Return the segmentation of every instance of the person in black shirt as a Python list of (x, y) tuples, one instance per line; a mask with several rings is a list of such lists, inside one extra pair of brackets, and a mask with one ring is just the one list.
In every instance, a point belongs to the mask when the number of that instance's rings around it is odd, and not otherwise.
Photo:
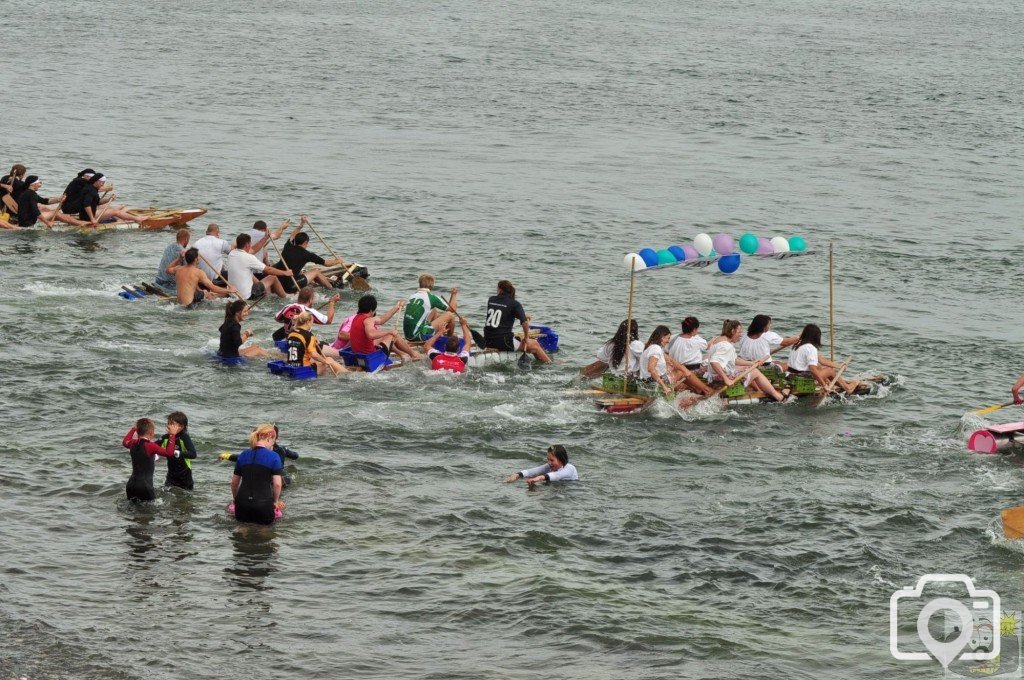
[(88, 168), (79, 173), (67, 186), (64, 192), (65, 199), (61, 205), (61, 210), (66, 213), (71, 214), (79, 213), (81, 210), (80, 198), (84, 188), (95, 174), (94, 169)]
[(25, 184), (23, 179), (27, 171), (26, 165), (18, 164), (14, 164), (7, 175), (0, 178), (0, 200), (3, 204), (2, 210), (7, 212), (12, 215), (16, 215), (18, 211), (18, 206), (16, 201), (17, 197), (25, 188)]
[(112, 185), (105, 185), (106, 177), (101, 173), (97, 173), (86, 181), (79, 196), (80, 203), (74, 207), (80, 208), (78, 217), (90, 223), (82, 226), (97, 226), (101, 219), (108, 221), (142, 222), (147, 216), (131, 212), (122, 206), (114, 205), (113, 200), (117, 197), (116, 193), (105, 198), (101, 198), (99, 191), (112, 189)]
[[(191, 461), (197, 458), (197, 453), (193, 443), (187, 431), (188, 419), (184, 412), (176, 411), (168, 415), (167, 420), (169, 432), (172, 424), (179, 426), (180, 430), (177, 436), (177, 455), (167, 458), (167, 475), (164, 483), (165, 487), (177, 487), (193, 491), (194, 485), (191, 466)], [(169, 442), (169, 434), (165, 434), (158, 443), (159, 447), (166, 448)]]
[(41, 188), (42, 183), (37, 176), (33, 175), (27, 177), (25, 181), (26, 187), (17, 197), (18, 211), (18, 224), (22, 227), (31, 227), (40, 219), (50, 228), (56, 218), (57, 209), (41, 208), (39, 207), (61, 202), (62, 198), (43, 198), (36, 192)]
[(244, 300), (234, 300), (226, 306), (224, 323), (220, 327), (220, 343), (218, 355), (224, 358), (249, 357), (271, 357), (269, 353), (257, 344), (241, 349), (241, 345), (253, 334), (248, 330), (242, 332), (241, 324), (249, 315), (249, 308)]
[(521, 342), (515, 338), (512, 328), (516, 319), (520, 322), (526, 342), (526, 350), (543, 363), (550, 363), (551, 359), (537, 341), (529, 337), (529, 324), (530, 316), (526, 314), (522, 306), (515, 298), (515, 287), (508, 280), (500, 280), (497, 285), (497, 295), (490, 297), (488, 301), (484, 331), (484, 347), (504, 351), (517, 351), (522, 349)]
[(305, 224), (301, 221), (285, 245), (281, 254), (282, 260), (273, 266), (277, 269), (289, 269), (293, 272), (295, 281), (290, 277), (281, 277), (281, 283), (287, 293), (294, 294), (298, 292), (294, 285), (296, 281), (300, 288), (312, 283), (317, 283), (329, 289), (334, 288), (326, 276), (318, 269), (313, 269), (303, 272), (303, 267), (307, 264), (312, 263), (322, 266), (332, 266), (341, 264), (335, 257), (327, 260), (308, 250), (309, 236), (302, 231)]

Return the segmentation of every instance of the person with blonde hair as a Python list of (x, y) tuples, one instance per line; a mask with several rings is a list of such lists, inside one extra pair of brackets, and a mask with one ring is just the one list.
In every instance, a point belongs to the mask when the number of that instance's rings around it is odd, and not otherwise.
[(316, 365), (317, 375), (322, 375), (327, 372), (337, 375), (349, 370), (334, 359), (326, 356), (321, 349), (321, 342), (312, 334), (313, 314), (309, 311), (305, 311), (292, 319), (292, 330), (286, 338), (286, 352), (288, 364), (292, 366), (307, 366)]
[(273, 424), (264, 423), (257, 426), (249, 435), (249, 448), (239, 453), (231, 478), (231, 489), (233, 501), (229, 509), (238, 521), (269, 525), (277, 518), (284, 504), (280, 501), (283, 467), (280, 456), (272, 450), (277, 438), (277, 433)]
[[(715, 382), (724, 383), (727, 387), (733, 385), (746, 368), (763, 364), (769, 357), (765, 356), (755, 360), (749, 360), (738, 358), (735, 344), (740, 340), (742, 329), (740, 322), (735, 320), (726, 320), (723, 324), (722, 334), (711, 341), (708, 346), (708, 363), (707, 376), (713, 387)], [(792, 389), (786, 388), (780, 393), (757, 368), (753, 368), (745, 377), (744, 386), (753, 385), (777, 402), (787, 401)]]
[(418, 280), (419, 288), (406, 302), (403, 320), (403, 333), (406, 340), (413, 341), (424, 341), (431, 336), (439, 333), (446, 329), (454, 317), (453, 311), (455, 308), (458, 289), (453, 287), (450, 297), (450, 301), (446, 301), (431, 290), (435, 284), (435, 276), (426, 273), (420, 275)]

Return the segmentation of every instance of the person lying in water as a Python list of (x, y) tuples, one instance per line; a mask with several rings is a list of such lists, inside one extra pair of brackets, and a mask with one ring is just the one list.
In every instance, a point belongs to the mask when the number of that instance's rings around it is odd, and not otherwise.
[(803, 330), (790, 354), (788, 372), (793, 375), (808, 377), (813, 377), (817, 383), (823, 387), (828, 388), (835, 379), (835, 385), (842, 389), (848, 394), (852, 394), (861, 383), (857, 380), (846, 380), (836, 374), (837, 365), (833, 362), (820, 356), (818, 351), (821, 346), (821, 330), (816, 324), (807, 324)]
[(542, 465), (517, 472), (507, 477), (504, 482), (511, 483), (523, 478), (530, 487), (541, 481), (551, 482), (556, 481), (578, 481), (579, 477), (575, 466), (569, 463), (566, 449), (560, 445), (551, 445), (547, 451), (547, 462)]

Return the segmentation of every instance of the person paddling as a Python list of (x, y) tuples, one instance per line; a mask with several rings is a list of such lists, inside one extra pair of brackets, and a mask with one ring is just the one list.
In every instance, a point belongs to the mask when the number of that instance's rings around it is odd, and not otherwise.
[[(266, 265), (251, 253), (251, 237), (247, 233), (236, 236), (234, 249), (230, 251), (224, 260), (227, 282), (236, 289), (243, 300), (257, 300), (270, 292), (282, 297), (286, 296), (279, 278), (290, 277), (292, 272), (286, 269), (280, 270)], [(263, 274), (257, 282), (256, 274)]]
[(710, 395), (713, 391), (697, 374), (702, 370), (704, 362), (704, 352), (709, 344), (699, 333), (700, 323), (696, 317), (688, 316), (681, 323), (681, 333), (671, 340), (666, 350), (668, 359), (675, 362), (686, 386), (696, 393), (703, 395)]
[(836, 371), (839, 367), (833, 362), (819, 355), (821, 344), (821, 329), (815, 324), (806, 324), (790, 354), (788, 369), (789, 374), (807, 377), (813, 377), (817, 383), (823, 387), (828, 388), (834, 379), (836, 384), (848, 394), (852, 394), (861, 383), (857, 380), (847, 380), (837, 376)]
[(460, 321), (462, 333), (462, 348), (460, 352), (459, 339), (454, 333), (447, 335), (443, 351), (434, 347), (438, 338), (443, 337), (444, 331), (438, 331), (427, 340), (425, 344), (428, 358), (431, 362), (431, 369), (435, 371), (444, 371), (456, 373), (464, 373), (470, 356), (471, 338), (470, 330), (466, 321), (460, 315)]
[(1024, 404), (1024, 398), (1021, 397), (1020, 392), (1024, 387), (1024, 375), (1022, 375), (1013, 386), (1011, 389), (1011, 393), (1013, 398), (1013, 403), (1017, 405)]
[[(709, 344), (707, 377), (710, 382), (724, 383), (726, 387), (733, 385), (745, 369), (739, 369), (740, 366), (747, 367), (761, 365), (763, 357), (756, 360), (738, 359), (735, 343), (739, 341), (742, 331), (740, 322), (736, 320), (726, 320), (723, 324), (722, 335), (713, 339)], [(744, 386), (753, 385), (779, 403), (789, 398), (791, 390), (787, 388), (780, 393), (757, 368), (753, 368), (746, 376)]]
[(156, 286), (169, 293), (174, 293), (176, 289), (175, 273), (179, 267), (184, 266), (184, 257), (190, 238), (190, 230), (186, 227), (182, 227), (176, 233), (174, 242), (167, 245), (162, 255), (154, 282)]
[[(200, 252), (193, 246), (186, 251), (184, 257), (185, 261), (184, 265), (177, 268), (174, 273), (175, 277), (177, 297), (179, 304), (189, 309), (193, 309), (206, 299), (213, 299), (231, 294), (235, 290), (229, 286), (226, 288), (215, 285), (210, 279), (197, 265)], [(200, 286), (205, 287), (205, 291), (200, 289)]]
[(329, 372), (336, 375), (350, 371), (345, 366), (323, 353), (320, 341), (312, 334), (313, 316), (308, 312), (303, 312), (292, 320), (293, 329), (286, 338), (287, 345), (286, 349), (287, 363), (292, 366), (302, 366), (306, 367), (315, 365), (318, 376)]
[(553, 445), (548, 448), (547, 453), (546, 464), (516, 472), (505, 479), (505, 483), (512, 483), (520, 479), (524, 479), (530, 487), (541, 481), (549, 482), (560, 481), (578, 481), (579, 477), (577, 470), (574, 465), (568, 462), (569, 458), (565, 447), (560, 445)]
[[(581, 369), (581, 374), (588, 378), (598, 377), (606, 371), (614, 375), (624, 375), (627, 370), (627, 321), (623, 320), (619, 325), (614, 335), (607, 342), (602, 345), (596, 353), (596, 361)], [(631, 319), (629, 323), (628, 344), (628, 371), (631, 376), (635, 376), (640, 369), (640, 358), (645, 346), (639, 339), (639, 328), (635, 319)]]
[(61, 205), (61, 210), (67, 214), (75, 214), (81, 211), (81, 196), (84, 189), (94, 175), (96, 171), (91, 168), (86, 168), (77, 174), (75, 178), (68, 184), (64, 192), (64, 200)]
[(119, 220), (140, 223), (145, 219), (145, 215), (136, 214), (124, 207), (112, 204), (117, 194), (112, 194), (102, 199), (100, 195), (100, 189), (107, 190), (110, 185), (105, 185), (106, 177), (101, 173), (97, 173), (88, 179), (79, 195), (80, 205), (79, 220), (88, 222), (88, 226), (95, 227), (99, 225), (101, 217), (105, 221), (114, 221)]
[(153, 486), (153, 478), (156, 456), (173, 457), (177, 455), (177, 436), (182, 427), (176, 423), (169, 421), (167, 427), (167, 443), (163, 448), (152, 441), (155, 431), (153, 420), (141, 417), (122, 439), (122, 446), (130, 451), (132, 466), (132, 473), (126, 484), (126, 494), (128, 499), (134, 502), (151, 501), (156, 498)]
[[(484, 347), (507, 352), (520, 351), (522, 342), (526, 342), (526, 351), (543, 363), (550, 363), (551, 359), (537, 341), (529, 337), (530, 319), (520, 302), (516, 300), (516, 289), (509, 280), (500, 280), (497, 285), (497, 294), (488, 299), (484, 332)], [(518, 340), (511, 329), (517, 319), (523, 328), (523, 341)]]
[[(17, 197), (18, 209), (18, 224), (22, 227), (30, 227), (40, 220), (48, 227), (52, 227), (57, 218), (58, 208), (48, 208), (49, 205), (62, 203), (63, 198), (43, 198), (37, 193), (42, 185), (41, 179), (34, 175), (30, 175), (25, 180), (26, 186)], [(72, 218), (66, 218), (76, 225), (82, 225), (83, 223)]]
[(19, 207), (15, 198), (24, 190), (25, 186), (24, 178), (27, 173), (27, 167), (22, 164), (14, 164), (10, 170), (9, 173), (0, 178), (0, 201), (3, 205), (0, 208), (0, 212), (4, 212), (16, 218)]
[(357, 314), (352, 322), (349, 334), (350, 347), (355, 353), (368, 354), (379, 348), (389, 355), (393, 349), (402, 357), (409, 356), (413, 361), (421, 359), (422, 355), (418, 352), (395, 330), (378, 328), (392, 315), (401, 309), (403, 302), (399, 301), (391, 311), (380, 319), (376, 319), (377, 301), (374, 295), (365, 295), (358, 301)]
[[(737, 354), (739, 358), (752, 361), (769, 356), (778, 349), (795, 345), (798, 340), (797, 336), (785, 338), (772, 330), (772, 318), (762, 313), (754, 316), (746, 331), (737, 344)], [(787, 366), (783, 363), (778, 363), (779, 370), (785, 371)], [(771, 365), (773, 360), (769, 359), (765, 365)]]
[(403, 331), (405, 339), (409, 341), (423, 341), (432, 335), (442, 332), (455, 317), (451, 310), (455, 308), (458, 289), (453, 287), (451, 290), (450, 301), (446, 301), (432, 291), (436, 278), (430, 274), (421, 274), (418, 279), (419, 289), (406, 301), (403, 322)]
[(342, 264), (339, 260), (332, 258), (326, 260), (308, 249), (309, 235), (302, 231), (308, 219), (303, 215), (299, 224), (293, 232), (281, 251), (281, 260), (273, 266), (278, 269), (290, 269), (294, 275), (294, 280), (290, 277), (282, 279), (282, 284), (287, 293), (294, 294), (298, 292), (295, 286), (296, 282), (300, 288), (312, 283), (317, 283), (329, 289), (333, 288), (332, 284), (320, 269), (314, 268), (302, 271), (307, 264), (315, 264), (321, 266), (330, 266)]
[(283, 485), (282, 480), (283, 467), (280, 457), (272, 450), (278, 436), (273, 425), (264, 423), (256, 427), (249, 436), (249, 448), (239, 452), (231, 478), (232, 505), (235, 517), (239, 522), (249, 522), (266, 525), (273, 524), (277, 514), (283, 507), (280, 497)]
[(326, 314), (320, 311), (314, 307), (315, 291), (312, 286), (305, 286), (299, 292), (296, 302), (286, 305), (275, 315), (274, 319), (284, 324), (280, 328), (274, 331), (272, 337), (275, 342), (285, 339), (292, 329), (292, 320), (301, 313), (307, 312), (312, 315), (314, 324), (325, 325), (333, 322), (337, 303), (340, 299), (340, 295), (336, 293), (329, 298), (327, 306)]

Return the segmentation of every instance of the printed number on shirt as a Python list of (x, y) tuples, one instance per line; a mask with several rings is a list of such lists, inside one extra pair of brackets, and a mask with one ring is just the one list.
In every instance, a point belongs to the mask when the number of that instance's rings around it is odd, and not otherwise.
[(298, 353), (298, 347), (294, 345), (290, 345), (288, 348), (288, 362), (296, 362), (299, 360)]
[(487, 309), (487, 317), (485, 325), (492, 328), (499, 328), (503, 312), (499, 309), (492, 309)]

